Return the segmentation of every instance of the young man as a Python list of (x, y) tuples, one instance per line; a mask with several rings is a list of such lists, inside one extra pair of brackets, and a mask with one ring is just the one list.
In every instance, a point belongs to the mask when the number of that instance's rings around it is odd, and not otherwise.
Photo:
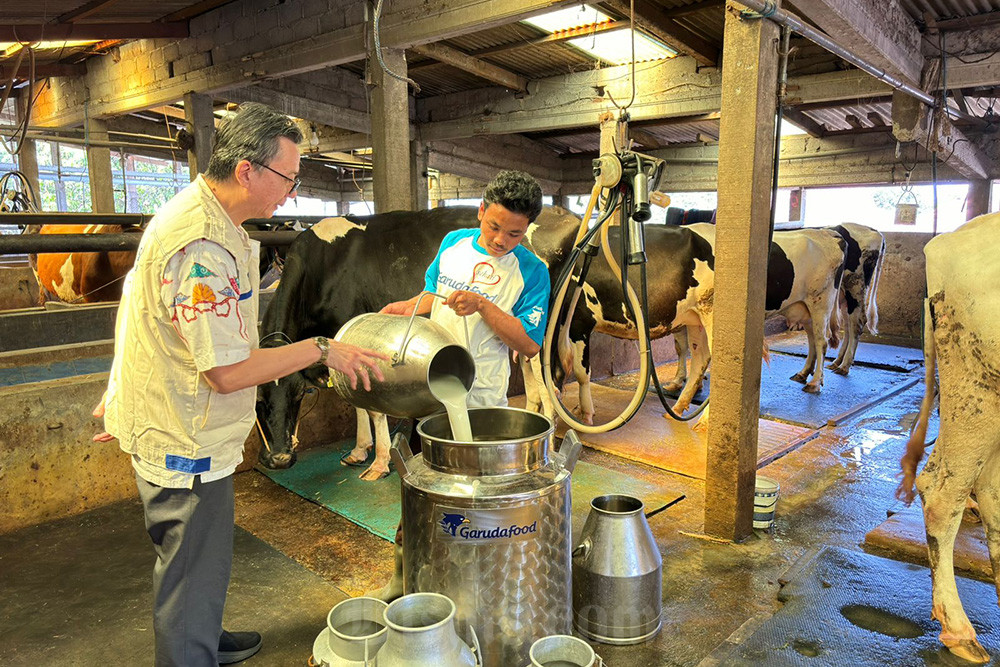
[[(466, 401), (469, 407), (507, 406), (507, 391), (510, 372), (508, 347), (529, 358), (539, 352), (545, 333), (550, 289), (549, 273), (541, 260), (520, 243), (529, 227), (542, 210), (542, 191), (534, 177), (520, 171), (501, 171), (485, 189), (478, 213), (480, 227), (453, 231), (444, 237), (437, 255), (425, 273), (425, 290), (445, 296), (444, 300), (426, 295), (388, 304), (381, 313), (411, 315), (415, 308), (449, 330), (461, 344), (468, 344), (476, 366), (476, 379)], [(403, 594), (401, 523), (396, 535), (395, 570), (391, 580), (383, 588), (368, 594), (389, 602)], [(466, 342), (466, 317), (470, 341)]]
[[(477, 378), (467, 400), (470, 407), (506, 406), (509, 370), (508, 348), (528, 357), (537, 354), (543, 341), (550, 289), (548, 272), (544, 264), (529, 250), (520, 244), (529, 226), (542, 210), (541, 186), (529, 175), (518, 171), (501, 171), (485, 189), (478, 213), (480, 227), (451, 232), (443, 239), (438, 254), (425, 273), (425, 290), (441, 294), (446, 300), (425, 296), (419, 300), (419, 314), (430, 313), (431, 319), (448, 329), (460, 343), (466, 344), (466, 317), (469, 331), (469, 348), (476, 364)], [(419, 295), (408, 300), (389, 304), (382, 309), (382, 313), (410, 315), (417, 306)]]
[(107, 391), (93, 416), (104, 417), (106, 431), (93, 438), (102, 443), (117, 437), (123, 450), (131, 455), (145, 520), (157, 557), (154, 573), (154, 627), (157, 667), (210, 667), (244, 660), (258, 651), (263, 641), (257, 632), (228, 633), (221, 629), (232, 560), (234, 512), (233, 472), (241, 461), (243, 446), (254, 421), (256, 386), (320, 362), (370, 389), (369, 371), (378, 381), (384, 379), (376, 361), (386, 356), (319, 337), (276, 348), (258, 349), (259, 243), (251, 240), (240, 225), (250, 218), (268, 217), (298, 189), (300, 132), (288, 117), (259, 104), (248, 104), (221, 122), (209, 168), (158, 211), (143, 234), (133, 268), (126, 277), (116, 325), (115, 354)]

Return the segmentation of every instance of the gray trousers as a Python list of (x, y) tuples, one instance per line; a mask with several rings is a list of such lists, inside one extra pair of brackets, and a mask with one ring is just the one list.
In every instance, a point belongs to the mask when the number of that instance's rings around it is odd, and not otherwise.
[(232, 476), (205, 484), (197, 477), (191, 490), (159, 487), (136, 475), (136, 482), (145, 512), (145, 523), (157, 556), (153, 574), (154, 609), (153, 622), (156, 649), (155, 660), (156, 667), (216, 667), (219, 640), (232, 562), (234, 522), (234, 496)]

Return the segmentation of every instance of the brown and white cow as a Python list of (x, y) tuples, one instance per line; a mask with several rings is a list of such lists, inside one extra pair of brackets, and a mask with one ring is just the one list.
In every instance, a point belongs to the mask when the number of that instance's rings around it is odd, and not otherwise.
[[(67, 303), (88, 303), (119, 300), (121, 296), (123, 279), (134, 263), (135, 253), (130, 251), (102, 252), (45, 253), (28, 257), (39, 285), (39, 301), (57, 300)], [(122, 233), (122, 227), (118, 225), (42, 225), (39, 234), (85, 234)]]
[[(921, 496), (932, 577), (932, 616), (942, 624), (940, 639), (954, 654), (972, 662), (987, 663), (991, 658), (980, 644), (959, 599), (953, 568), (954, 542), (970, 492), (975, 492), (986, 533), (994, 580), (1000, 593), (1000, 289), (1000, 212), (974, 218), (954, 232), (933, 238), (925, 247), (927, 290), (924, 325), (926, 381), (925, 394), (918, 418), (901, 462), (903, 478), (896, 495), (908, 503), (914, 498), (914, 482)], [(936, 445), (918, 478), (915, 470), (923, 456), (929, 415), (933, 403), (935, 364), (939, 378), (940, 424)]]
[(872, 334), (876, 334), (878, 321), (877, 300), (877, 290), (885, 252), (885, 241), (881, 233), (869, 227), (854, 223), (844, 223), (830, 228), (841, 236), (846, 243), (844, 272), (840, 296), (835, 307), (846, 311), (846, 331), (837, 358), (827, 367), (835, 373), (846, 376), (852, 367), (861, 335), (865, 329)]

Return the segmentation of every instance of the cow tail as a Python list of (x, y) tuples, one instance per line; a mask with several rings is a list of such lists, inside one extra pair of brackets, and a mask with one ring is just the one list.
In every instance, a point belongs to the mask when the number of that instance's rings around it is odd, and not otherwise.
[(916, 469), (923, 457), (930, 414), (936, 393), (935, 388), (936, 352), (934, 337), (934, 325), (933, 310), (929, 299), (925, 299), (924, 312), (923, 342), (925, 361), (925, 393), (917, 419), (911, 431), (904, 456), (900, 460), (902, 480), (896, 492), (896, 496), (908, 505), (913, 501), (915, 494)]
[(869, 333), (874, 335), (878, 333), (878, 320), (877, 293), (878, 285), (886, 252), (885, 241), (883, 237), (880, 249), (880, 253), (874, 270), (871, 284), (866, 294), (866, 301), (865, 305), (866, 313), (866, 327)]

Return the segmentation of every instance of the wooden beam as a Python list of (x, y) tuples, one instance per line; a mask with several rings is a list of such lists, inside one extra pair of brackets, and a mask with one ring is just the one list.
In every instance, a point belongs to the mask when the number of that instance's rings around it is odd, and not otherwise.
[(469, 55), (477, 57), (512, 51), (542, 44), (556, 43), (630, 27), (630, 22), (626, 20), (609, 20), (600, 23), (590, 24), (545, 35), (525, 40), (520, 40), (514, 43), (501, 44), (472, 51)]
[(940, 30), (959, 30), (980, 28), (989, 25), (994, 25), (1000, 23), (1000, 10), (987, 13), (964, 17), (936, 21), (935, 26)]
[(783, 107), (782, 111), (783, 117), (787, 119), (805, 131), (811, 136), (819, 138), (827, 134), (827, 128), (823, 125), (814, 120), (798, 108)]
[(715, 282), (712, 332), (708, 330), (713, 370), (712, 404), (709, 424), (705, 500), (704, 531), (708, 535), (739, 542), (752, 534), (753, 506), (757, 457), (760, 383), (766, 280), (761, 280), (761, 267), (766, 267), (769, 248), (769, 220), (776, 105), (777, 54), (774, 47), (778, 34), (777, 25), (768, 21), (740, 19), (741, 5), (729, 2), (725, 19), (722, 115), (719, 147), (718, 208), (715, 251)]
[(154, 22), (152, 23), (76, 23), (54, 24), (0, 24), (0, 41), (41, 41), (98, 40), (160, 38), (185, 38), (189, 36), (188, 22), (176, 22), (164, 23)]
[(192, 5), (171, 13), (161, 18), (160, 21), (170, 22), (171, 21), (183, 21), (204, 13), (233, 1), (234, 0), (202, 0)]
[[(75, 64), (65, 64), (61, 63), (45, 64), (36, 64), (35, 69), (35, 73), (36, 79), (58, 76), (76, 77), (85, 75), (87, 70), (85, 62)], [(26, 79), (29, 75), (29, 63), (24, 59), (16, 73), (12, 65), (8, 65), (0, 64), (0, 80), (8, 80), (16, 77)]]
[[(634, 0), (636, 28), (648, 33), (679, 53), (695, 58), (700, 65), (711, 66), (718, 62), (719, 53), (716, 46), (703, 37), (686, 28), (664, 12), (663, 8), (649, 0)], [(629, 20), (631, 13), (630, 0), (605, 0), (601, 5)]]
[[(373, 69), (374, 87), (372, 93), (372, 167), (374, 202), (377, 213), (398, 210), (412, 210), (413, 204), (410, 170), (411, 166), (409, 120), (409, 98), (408, 83), (390, 75), (381, 66)], [(404, 49), (387, 48), (382, 50), (382, 58), (387, 69), (401, 77), (406, 77), (406, 64)]]
[(924, 60), (920, 48), (920, 34), (915, 22), (901, 5), (899, 0), (796, 0), (795, 5), (800, 15), (829, 35), (833, 36), (838, 43), (877, 66), (913, 85), (918, 85)]
[(233, 102), (259, 102), (272, 107), (290, 116), (356, 132), (369, 133), (371, 126), (370, 117), (367, 113), (323, 101), (292, 94), (275, 88), (272, 83), (262, 83), (257, 85), (224, 92), (222, 96)]
[(868, 112), (867, 117), (874, 127), (886, 127), (887, 124), (881, 114), (876, 111)]
[(469, 55), (459, 50), (440, 43), (418, 45), (411, 50), (425, 57), (431, 58), (512, 90), (523, 92), (527, 91), (527, 78), (483, 60)]
[(651, 150), (662, 148), (664, 146), (663, 142), (653, 135), (640, 129), (630, 128), (629, 131), (629, 137), (633, 139), (646, 149)]
[[(91, 95), (88, 113), (91, 117), (113, 116), (173, 102), (192, 90), (207, 94), (246, 86), (261, 80), (293, 75), (365, 59), (367, 38), (366, 24), (362, 20), (346, 27), (268, 48), (243, 57), (187, 72), (183, 77), (159, 78), (150, 83), (122, 90), (119, 82), (126, 78), (125, 69), (137, 66), (134, 60), (124, 58), (118, 63), (106, 58), (89, 68), (86, 83)], [(573, 0), (507, 0), (500, 2), (477, 0), (401, 0), (391, 4), (391, 11), (384, 14), (380, 23), (382, 46), (388, 48), (406, 48), (490, 29), (572, 4)], [(84, 114), (81, 106), (63, 109), (43, 121), (47, 125), (75, 125), (82, 122)], [(147, 24), (152, 27), (171, 24)]]
[(699, 12), (703, 10), (717, 8), (721, 11), (725, 4), (725, 0), (700, 0), (690, 4), (664, 9), (664, 15), (673, 18)]
[(91, 0), (72, 10), (64, 13), (51, 21), (50, 24), (71, 23), (80, 19), (86, 18), (118, 2), (120, 0)]
[(962, 89), (955, 88), (951, 91), (952, 95), (955, 100), (958, 107), (963, 113), (969, 113), (968, 107), (965, 95)]

